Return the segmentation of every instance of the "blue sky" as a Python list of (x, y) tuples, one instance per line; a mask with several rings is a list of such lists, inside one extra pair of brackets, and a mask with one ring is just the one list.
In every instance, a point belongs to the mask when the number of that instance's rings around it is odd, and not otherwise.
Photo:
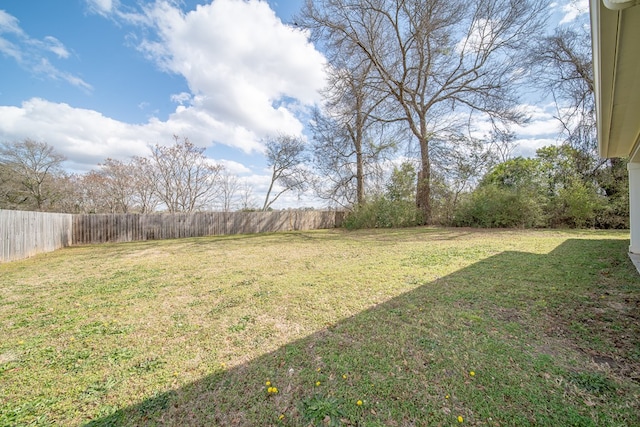
[[(169, 144), (174, 134), (190, 138), (195, 144), (206, 147), (208, 156), (224, 165), (254, 188), (256, 202), (270, 181), (262, 154), (262, 140), (278, 132), (300, 133), (304, 130), (303, 113), (320, 100), (318, 93), (323, 84), (324, 57), (290, 21), (304, 0), (257, 1), (219, 0), (150, 0), (22, 0), (0, 2), (0, 142), (29, 138), (49, 143), (68, 158), (66, 166), (70, 171), (83, 172), (94, 168), (108, 157), (124, 160), (133, 155), (146, 155), (148, 144)], [(528, 105), (533, 120), (529, 126), (517, 129), (520, 143), (519, 153), (530, 154), (538, 147), (555, 141), (553, 134), (558, 128), (549, 105)], [(586, 10), (586, 0), (580, 0), (576, 9), (565, 2), (553, 5), (557, 20), (569, 21)], [(297, 200), (292, 196), (283, 200), (278, 207), (308, 205), (312, 199)]]

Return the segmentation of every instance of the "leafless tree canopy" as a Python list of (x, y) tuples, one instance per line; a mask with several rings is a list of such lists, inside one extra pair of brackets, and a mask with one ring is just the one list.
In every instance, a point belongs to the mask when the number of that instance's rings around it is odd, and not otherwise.
[[(336, 48), (345, 49), (341, 52), (333, 52), (330, 56), (334, 58), (336, 63), (328, 67), (328, 85), (324, 92), (325, 102), (324, 109), (316, 111), (312, 126), (314, 159), (321, 176), (314, 186), (320, 197), (330, 200), (336, 204), (345, 206), (365, 203), (365, 182), (376, 170), (380, 160), (397, 149), (401, 130), (398, 125), (397, 115), (390, 110), (394, 105), (390, 103), (388, 94), (378, 89), (371, 64), (366, 61), (357, 60), (353, 47), (344, 44)], [(339, 60), (341, 53), (344, 60)]]
[(197, 147), (186, 138), (174, 137), (174, 144), (167, 146), (158, 144), (150, 147), (151, 155), (147, 157), (133, 157), (127, 160), (107, 159), (96, 169), (83, 174), (69, 174), (64, 172), (61, 164), (66, 159), (47, 144), (28, 140), (0, 145), (0, 209), (47, 210), (74, 213), (150, 213), (160, 209), (172, 212), (191, 212), (199, 210), (212, 209), (221, 202), (224, 208), (228, 209), (234, 193), (237, 189), (237, 178), (227, 173), (222, 178), (223, 166), (214, 163), (204, 155), (204, 148)]
[(10, 208), (45, 210), (60, 197), (60, 193), (54, 183), (56, 176), (62, 174), (61, 164), (66, 158), (55, 152), (53, 147), (45, 143), (27, 139), (23, 141), (4, 143), (0, 145), (0, 184), (2, 184), (2, 204)]
[(102, 176), (106, 199), (111, 201), (113, 212), (124, 213), (130, 212), (133, 208), (134, 181), (136, 174), (135, 166), (131, 163), (127, 163), (109, 158), (101, 165), (98, 165), (102, 168), (96, 173)]
[(197, 147), (186, 138), (180, 141), (179, 137), (174, 136), (175, 143), (170, 146), (156, 145), (151, 147), (150, 168), (155, 192), (160, 200), (167, 208), (169, 212), (191, 212), (206, 209), (210, 209), (219, 193), (219, 180), (222, 166), (211, 163), (204, 154), (204, 148)]
[(597, 149), (596, 139), (595, 106), (591, 43), (589, 30), (582, 26), (559, 27), (552, 35), (541, 38), (534, 50), (531, 60), (532, 73), (537, 83), (551, 93), (557, 106), (557, 117), (570, 144), (576, 148), (595, 154)]
[(289, 191), (294, 190), (303, 191), (307, 185), (307, 174), (303, 164), (306, 159), (304, 142), (301, 138), (289, 135), (280, 135), (266, 142), (266, 154), (267, 163), (271, 171), (271, 181), (264, 202), (262, 210), (266, 211), (281, 195)]
[(220, 176), (220, 206), (223, 212), (230, 212), (234, 203), (234, 199), (237, 193), (240, 191), (241, 185), (237, 176), (230, 173), (226, 170), (223, 170)]
[(460, 0), (307, 0), (303, 14), (305, 25), (313, 30), (315, 39), (323, 39), (328, 46), (344, 46), (357, 52), (355, 56), (370, 63), (376, 81), (375, 87), (393, 99), (401, 113), (400, 118), (404, 120), (419, 144), (421, 165), (418, 179), (417, 204), (428, 221), (430, 217), (430, 183), (431, 169), (430, 142), (434, 137), (455, 125), (453, 111), (477, 111), (494, 120), (517, 121), (523, 119), (515, 110), (517, 99), (513, 88), (523, 73), (521, 69), (527, 45), (533, 35), (541, 32), (546, 16), (546, 0), (479, 0), (471, 2)]
[(131, 159), (132, 175), (132, 189), (133, 203), (139, 213), (150, 213), (155, 211), (159, 204), (160, 200), (156, 192), (155, 187), (153, 165), (149, 158), (136, 156)]

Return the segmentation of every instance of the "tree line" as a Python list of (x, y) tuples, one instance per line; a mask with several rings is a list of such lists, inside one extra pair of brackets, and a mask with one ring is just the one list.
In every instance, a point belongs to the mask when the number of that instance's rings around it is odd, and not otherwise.
[[(0, 150), (0, 207), (89, 212), (150, 212), (161, 209), (173, 212), (212, 209), (232, 210), (232, 200), (242, 200), (236, 208), (268, 209), (287, 191), (311, 191), (330, 206), (347, 208), (352, 212), (346, 224), (357, 228), (428, 224), (483, 226), (567, 226), (626, 227), (628, 223), (628, 185), (624, 159), (600, 159), (597, 154), (594, 91), (589, 28), (582, 20), (548, 32), (549, 3), (545, 0), (477, 0), (306, 0), (295, 21), (326, 54), (328, 82), (320, 105), (312, 111), (307, 124), (308, 142), (297, 136), (279, 135), (264, 142), (272, 178), (263, 204), (253, 201), (250, 187), (240, 185), (238, 178), (205, 157), (203, 149), (175, 136), (174, 146), (152, 145), (150, 156), (125, 162), (108, 159), (96, 170), (82, 176), (64, 174), (59, 167), (62, 159), (45, 144), (32, 141), (4, 144)], [(515, 136), (512, 126), (526, 124), (530, 119), (519, 96), (526, 88), (542, 93), (555, 104), (560, 143), (539, 149), (534, 158), (513, 158)], [(478, 122), (490, 129), (479, 132)]]
[[(117, 213), (188, 212), (211, 210), (230, 211), (234, 209), (257, 210), (258, 205), (253, 196), (251, 188), (241, 184), (239, 178), (226, 170), (223, 165), (215, 163), (204, 154), (205, 149), (197, 146), (188, 139), (174, 136), (173, 144), (167, 145), (156, 144), (149, 146), (150, 156), (135, 156), (126, 161), (108, 158), (96, 169), (83, 174), (69, 174), (63, 168), (63, 163), (66, 159), (45, 142), (29, 140), (0, 143), (0, 208), (75, 213)], [(284, 192), (305, 189), (305, 181), (300, 172), (304, 145), (300, 138), (284, 135), (268, 140), (266, 154), (268, 166), (272, 169), (271, 183), (262, 207), (266, 211)]]

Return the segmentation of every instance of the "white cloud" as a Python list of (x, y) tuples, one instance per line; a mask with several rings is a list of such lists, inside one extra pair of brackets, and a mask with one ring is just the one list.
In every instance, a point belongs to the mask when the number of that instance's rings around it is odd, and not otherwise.
[(234, 175), (242, 175), (251, 174), (251, 169), (240, 163), (232, 160), (226, 160), (214, 160), (218, 164), (222, 164), (228, 172)]
[(525, 105), (520, 107), (521, 111), (525, 113), (529, 118), (529, 122), (523, 125), (513, 127), (514, 132), (519, 136), (528, 137), (539, 137), (544, 138), (553, 135), (557, 136), (560, 130), (558, 121), (552, 112), (555, 111), (555, 106), (550, 104), (545, 106)]
[(456, 50), (458, 53), (481, 52), (492, 47), (496, 37), (494, 33), (497, 30), (494, 28), (495, 24), (489, 19), (479, 19), (474, 21), (467, 35), (459, 41), (456, 46)]
[(19, 21), (17, 18), (9, 14), (5, 10), (0, 10), (0, 34), (5, 33), (11, 33), (19, 35), (24, 35), (23, 30), (20, 28)]
[(0, 38), (0, 52), (5, 55), (12, 58), (18, 62), (22, 62), (22, 54), (19, 48), (13, 43), (1, 37)]
[(46, 142), (69, 159), (69, 167), (74, 170), (85, 171), (91, 169), (109, 157), (124, 160), (131, 156), (148, 154), (147, 145), (152, 144), (167, 144), (172, 142), (172, 135), (186, 136), (197, 146), (208, 146), (217, 141), (233, 141), (229, 145), (248, 152), (262, 150), (256, 134), (244, 128), (223, 123), (204, 113), (199, 113), (196, 109), (179, 106), (166, 122), (152, 117), (148, 122), (141, 124), (130, 124), (115, 120), (92, 110), (76, 108), (64, 103), (54, 103), (37, 97), (24, 102), (19, 107), (11, 106), (0, 106), (0, 140), (20, 140), (28, 138)]
[(584, 14), (589, 13), (589, 0), (569, 0), (561, 6), (561, 12), (563, 16), (559, 24), (561, 25), (566, 23), (570, 23), (577, 19), (580, 16)]
[(191, 100), (191, 94), (184, 92), (180, 92), (182, 93), (171, 95), (170, 99), (174, 102), (179, 104), (182, 105), (186, 102)]
[[(85, 0), (88, 12), (100, 15), (116, 22), (122, 22), (134, 25), (147, 25), (149, 22), (146, 16), (138, 11), (133, 5), (129, 6), (122, 4), (120, 0)], [(182, 3), (182, 0), (168, 0), (174, 3)], [(130, 2), (133, 3), (153, 3), (149, 1), (140, 2)]]
[[(147, 143), (168, 143), (171, 135), (188, 136), (196, 145), (205, 146), (221, 143), (248, 153), (262, 151), (262, 139), (278, 132), (301, 133), (303, 126), (298, 116), (308, 106), (319, 100), (318, 90), (324, 85), (324, 57), (310, 44), (306, 33), (282, 23), (266, 2), (254, 0), (243, 1), (219, 0), (186, 13), (177, 8), (177, 2), (158, 1), (135, 13), (123, 7), (118, 1), (87, 0), (90, 9), (122, 23), (141, 25), (138, 48), (164, 70), (184, 77), (190, 90), (186, 92), (170, 95), (172, 101), (179, 104), (165, 121), (154, 117), (144, 124), (129, 124), (111, 119), (98, 112), (36, 98), (26, 101), (20, 106), (0, 107), (0, 137), (14, 140), (29, 137), (45, 141), (55, 146), (77, 169), (87, 169), (109, 157), (122, 159), (145, 152)], [(37, 41), (24, 35), (16, 18), (3, 12), (0, 16), (0, 31), (20, 34), (21, 46), (15, 46), (0, 37), (0, 48), (16, 57), (25, 52), (24, 46), (36, 47), (64, 58), (70, 53), (54, 36)], [(32, 70), (89, 90), (90, 86), (79, 77), (59, 70), (41, 53), (27, 58)]]
[[(150, 123), (143, 125), (130, 125), (106, 117), (96, 111), (74, 108), (66, 104), (53, 103), (42, 99), (35, 98), (24, 102), (20, 107), (0, 106), (0, 140), (20, 140), (28, 138), (48, 143), (69, 159), (69, 165), (71, 169), (83, 171), (93, 168), (108, 157), (122, 159), (135, 155), (145, 155), (147, 151), (147, 143), (157, 141), (162, 132), (162, 128)], [(166, 139), (166, 133), (161, 136)]]
[[(551, 145), (556, 145), (560, 140), (561, 127), (559, 122), (554, 116), (556, 109), (555, 104), (540, 105), (523, 104), (518, 109), (530, 119), (527, 123), (520, 125), (510, 125), (509, 130), (514, 132), (515, 136), (513, 156), (517, 156), (530, 157), (535, 155), (536, 150), (544, 146)], [(487, 138), (493, 130), (491, 122), (484, 117), (480, 116), (475, 116), (471, 132), (471, 136), (482, 139)]]
[(33, 38), (24, 32), (20, 26), (18, 19), (4, 11), (0, 9), (0, 34), (8, 34), (4, 37), (0, 37), (0, 52), (16, 61), (23, 69), (42, 77), (65, 81), (84, 90), (91, 90), (92, 86), (81, 78), (68, 72), (60, 70), (50, 62), (46, 55), (53, 52), (59, 59), (69, 59), (70, 53), (61, 41), (52, 36), (45, 36), (42, 40)]
[(46, 36), (43, 40), (43, 45), (44, 49), (48, 50), (56, 54), (60, 58), (68, 58), (70, 55), (69, 51), (65, 47), (59, 40), (52, 36)]
[[(173, 135), (187, 136), (194, 144), (205, 147), (214, 144), (224, 144), (246, 153), (262, 153), (262, 140), (279, 132), (300, 133), (303, 128), (300, 117), (308, 107), (319, 101), (319, 91), (324, 85), (325, 58), (309, 42), (306, 32), (283, 24), (265, 1), (216, 0), (187, 13), (179, 9), (181, 2), (160, 0), (149, 4), (140, 12), (126, 7), (116, 0), (87, 0), (88, 9), (120, 24), (136, 25), (129, 41), (137, 39), (136, 47), (164, 71), (183, 76), (189, 88), (188, 92), (167, 95), (178, 106), (164, 121), (152, 116), (146, 123), (129, 124), (105, 116), (99, 112), (37, 98), (24, 101), (20, 106), (0, 106), (0, 140), (19, 140), (30, 138), (48, 143), (69, 159), (67, 165), (70, 170), (81, 172), (94, 168), (108, 157), (123, 160), (135, 155), (148, 155), (148, 144), (169, 144)], [(46, 54), (68, 59), (70, 52), (61, 41), (51, 36), (38, 40), (25, 35), (15, 17), (0, 11), (0, 50), (37, 74), (44, 73), (51, 78), (65, 81), (88, 90), (92, 87), (79, 77), (56, 68)], [(216, 159), (232, 172), (255, 184), (254, 193), (260, 200), (270, 181), (269, 171), (253, 170), (237, 161)], [(292, 193), (280, 198), (278, 206), (296, 206), (299, 198)]]
[(554, 114), (556, 110), (554, 104), (550, 104), (541, 106), (527, 104), (520, 106), (521, 111), (525, 113), (529, 118), (529, 122), (523, 125), (511, 127), (516, 136), (515, 143), (514, 156), (532, 157), (536, 155), (536, 150), (545, 146), (554, 145), (558, 145), (561, 130), (559, 121), (555, 118)]
[[(24, 34), (19, 25), (19, 20), (3, 10), (0, 10), (0, 35), (5, 33), (20, 37), (24, 37)], [(4, 37), (0, 37), (0, 52), (7, 56), (8, 56), (19, 62), (22, 61), (22, 54), (18, 46)]]
[(535, 156), (537, 150), (545, 146), (556, 145), (558, 144), (558, 140), (554, 138), (550, 138), (546, 139), (542, 138), (537, 138), (533, 139), (529, 138), (522, 138), (520, 139), (515, 139), (516, 147), (513, 153), (514, 156), (531, 157)]
[(111, 0), (87, 0), (87, 4), (89, 8), (92, 12), (104, 15), (110, 14), (114, 8), (114, 2)]
[(311, 104), (319, 100), (318, 92), (324, 84), (324, 57), (309, 42), (305, 32), (283, 24), (265, 1), (252, 1), (216, 0), (210, 4), (198, 6), (195, 10), (185, 13), (166, 0), (157, 2), (144, 11), (155, 32), (155, 38), (146, 38), (138, 45), (140, 50), (164, 70), (181, 75), (185, 78), (192, 94), (191, 102), (175, 113), (180, 116), (189, 116), (213, 122), (216, 126), (229, 127), (226, 131), (219, 129), (221, 134), (255, 138), (254, 142), (221, 140), (228, 145), (241, 146), (245, 151), (255, 149), (260, 138), (280, 132), (301, 133), (303, 126), (294, 113), (299, 104)]
[(47, 58), (41, 58), (40, 62), (31, 64), (31, 70), (39, 75), (45, 75), (49, 78), (55, 80), (60, 80), (65, 81), (72, 85), (89, 92), (94, 88), (79, 77), (70, 73), (60, 70), (51, 64)]
[(115, 1), (87, 0), (90, 9), (120, 23), (135, 25), (134, 32), (128, 36), (128, 40), (163, 71), (183, 76), (190, 91), (171, 95), (170, 99), (179, 105), (167, 120), (167, 126), (181, 130), (195, 140), (197, 136), (207, 143), (221, 143), (248, 152), (261, 151), (263, 139), (278, 133), (300, 134), (304, 128), (300, 118), (307, 107), (320, 100), (319, 91), (325, 84), (325, 58), (308, 40), (308, 34), (300, 29), (283, 24), (265, 0), (215, 0), (210, 4), (198, 5), (195, 10), (185, 12), (178, 7), (181, 3), (169, 0), (160, 0), (144, 5), (138, 12)]

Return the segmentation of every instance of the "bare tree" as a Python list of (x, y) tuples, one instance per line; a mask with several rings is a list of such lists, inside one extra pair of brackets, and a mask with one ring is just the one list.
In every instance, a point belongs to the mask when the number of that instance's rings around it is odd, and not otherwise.
[(52, 205), (55, 200), (59, 195), (58, 189), (53, 185), (54, 177), (63, 173), (61, 165), (65, 161), (65, 157), (55, 152), (54, 148), (46, 143), (25, 139), (24, 141), (3, 143), (0, 146), (0, 163), (3, 167), (5, 178), (12, 182), (10, 186), (14, 189), (8, 196), (13, 208), (18, 207), (29, 209), (44, 210)]
[(57, 200), (55, 208), (56, 212), (77, 214), (84, 213), (88, 213), (85, 196), (86, 192), (82, 175), (76, 174), (65, 174), (55, 178), (56, 183), (55, 186), (59, 189), (61, 197)]
[(14, 209), (21, 204), (25, 202), (25, 198), (20, 191), (20, 186), (16, 179), (10, 166), (0, 162), (0, 208), (5, 209)]
[(329, 78), (330, 84), (324, 93), (326, 104), (324, 111), (315, 110), (312, 126), (314, 163), (320, 175), (314, 184), (316, 192), (319, 196), (344, 206), (365, 203), (365, 183), (373, 165), (378, 162), (385, 153), (394, 151), (397, 146), (391, 134), (384, 132), (392, 125), (374, 115), (385, 107), (385, 96), (369, 86), (370, 66), (348, 69), (349, 64), (345, 64), (343, 68), (330, 67)]
[(102, 183), (104, 186), (104, 197), (108, 198), (113, 213), (128, 213), (133, 209), (134, 203), (134, 188), (135, 166), (131, 163), (126, 163), (115, 159), (107, 158), (104, 163), (99, 165), (100, 169), (97, 173), (103, 177)]
[(78, 192), (81, 196), (83, 210), (92, 213), (125, 213), (136, 212), (147, 213), (152, 212), (157, 204), (157, 199), (154, 195), (153, 175), (149, 159), (134, 157), (128, 162), (107, 158), (103, 163), (99, 165), (99, 169), (90, 171), (80, 178), (82, 182), (82, 189)]
[(178, 136), (174, 136), (174, 144), (170, 146), (154, 145), (151, 149), (150, 165), (157, 196), (170, 212), (190, 212), (210, 208), (213, 204), (220, 191), (219, 182), (222, 166), (215, 164), (204, 155), (204, 148), (197, 147), (186, 138), (181, 141)]
[(230, 212), (232, 209), (232, 205), (236, 194), (240, 189), (240, 184), (239, 180), (237, 176), (232, 174), (226, 169), (221, 173), (220, 186), (220, 195), (221, 207), (224, 212)]
[(371, 169), (387, 151), (393, 151), (398, 147), (392, 136), (384, 132), (394, 120), (387, 109), (393, 105), (388, 102), (389, 95), (378, 89), (376, 76), (372, 65), (357, 46), (346, 39), (323, 39), (323, 28), (311, 17), (303, 14), (298, 21), (312, 30), (311, 34), (315, 41), (323, 45), (323, 51), (331, 63), (326, 69), (328, 83), (323, 92), (325, 103), (322, 110), (316, 110), (312, 124), (314, 162), (321, 176), (313, 182), (317, 195), (345, 207), (364, 203), (367, 176), (371, 174)]
[(85, 213), (113, 213), (117, 212), (117, 208), (115, 200), (109, 196), (108, 183), (108, 178), (96, 170), (91, 170), (82, 176), (81, 181), (82, 188), (81, 193), (83, 209)]
[(257, 204), (253, 195), (253, 189), (251, 185), (245, 181), (239, 186), (240, 196), (241, 210), (248, 211), (257, 210)]
[(359, 56), (368, 59), (378, 80), (377, 86), (395, 100), (420, 149), (420, 164), (416, 202), (428, 223), (430, 216), (431, 142), (443, 128), (450, 128), (454, 109), (477, 111), (492, 120), (519, 121), (523, 117), (513, 108), (518, 104), (513, 86), (521, 76), (520, 68), (531, 36), (541, 31), (546, 17), (546, 0), (477, 0), (472, 2), (461, 0), (307, 0), (303, 14), (307, 26), (322, 34), (330, 45), (345, 43), (359, 48)]
[(132, 181), (134, 206), (141, 213), (150, 213), (155, 211), (159, 203), (159, 199), (156, 190), (155, 176), (159, 175), (154, 173), (153, 166), (150, 159), (136, 156), (132, 158), (131, 164), (133, 168), (131, 177)]
[(513, 152), (516, 146), (516, 137), (515, 133), (507, 129), (496, 128), (490, 135), (490, 151), (494, 153), (496, 160), (500, 163), (505, 162), (512, 158)]
[(269, 187), (266, 194), (262, 210), (265, 211), (284, 193), (294, 190), (303, 191), (307, 185), (307, 175), (306, 171), (303, 167), (303, 163), (306, 159), (304, 142), (301, 138), (289, 135), (280, 135), (266, 142), (266, 157), (268, 166), (271, 171), (271, 179)]
[(597, 152), (594, 83), (592, 62), (591, 37), (587, 26), (580, 25), (558, 27), (553, 34), (541, 38), (535, 47), (530, 58), (532, 73), (537, 84), (550, 92), (557, 107), (557, 118), (560, 123), (567, 142), (572, 146), (595, 156)]

